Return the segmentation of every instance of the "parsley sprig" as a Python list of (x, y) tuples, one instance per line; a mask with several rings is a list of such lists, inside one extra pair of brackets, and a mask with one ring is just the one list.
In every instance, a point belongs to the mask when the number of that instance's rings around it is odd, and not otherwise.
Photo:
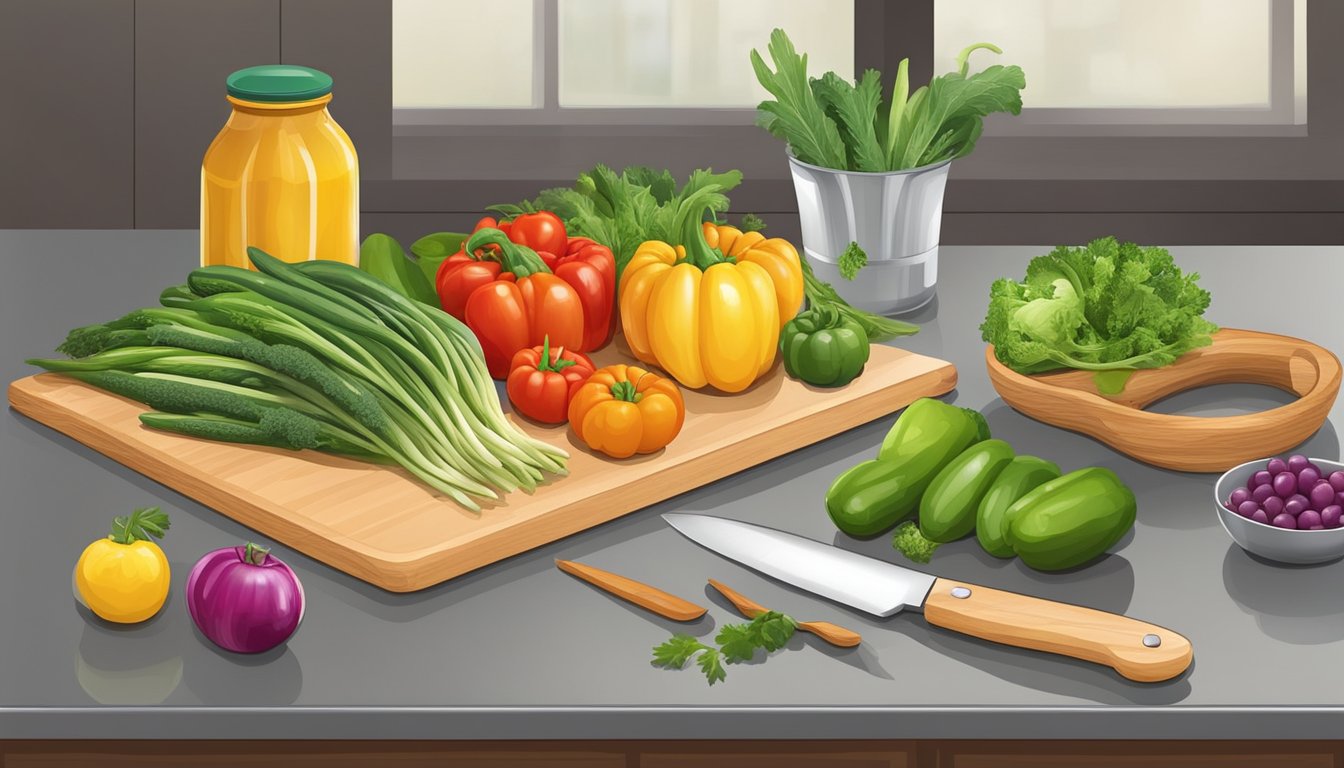
[(867, 254), (855, 241), (851, 241), (839, 258), (838, 263), (838, 271), (845, 280), (853, 281), (859, 272), (867, 263)]
[(169, 516), (157, 507), (135, 509), (130, 516), (115, 516), (109, 539), (117, 543), (130, 544), (136, 541), (149, 541), (162, 538), (170, 526)]
[(714, 639), (718, 647), (705, 644), (690, 635), (677, 634), (653, 649), (653, 665), (666, 668), (681, 669), (693, 658), (711, 685), (726, 679), (724, 664), (742, 663), (753, 658), (757, 649), (763, 649), (768, 653), (776, 651), (783, 647), (793, 635), (797, 627), (797, 621), (790, 616), (774, 611), (768, 611), (758, 615), (749, 623), (724, 625)]

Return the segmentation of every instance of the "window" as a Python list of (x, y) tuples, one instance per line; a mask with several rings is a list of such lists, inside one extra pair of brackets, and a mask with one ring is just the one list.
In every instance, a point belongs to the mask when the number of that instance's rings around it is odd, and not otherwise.
[(818, 73), (831, 70), (852, 76), (854, 61), (854, 0), (453, 0), (393, 0), (393, 104), (397, 123), (574, 123), (619, 121), (752, 123), (755, 105), (766, 95), (753, 76), (748, 57), (751, 48), (764, 49), (773, 27), (785, 27), (799, 49), (809, 54), (809, 67)]
[(990, 40), (1005, 49), (1004, 60), (1023, 66), (1028, 78), (1022, 117), (994, 120), (988, 132), (1001, 134), (1039, 134), (1044, 126), (1117, 125), (1292, 125), (1305, 123), (1305, 0), (935, 0), (934, 71), (951, 70), (957, 52), (970, 41)]

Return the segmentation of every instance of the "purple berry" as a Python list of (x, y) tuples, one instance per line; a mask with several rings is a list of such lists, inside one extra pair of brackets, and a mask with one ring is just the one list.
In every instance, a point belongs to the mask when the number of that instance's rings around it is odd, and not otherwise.
[(1258, 503), (1262, 503), (1268, 498), (1274, 495), (1274, 489), (1268, 484), (1264, 484), (1257, 487), (1252, 491), (1251, 498)]
[(1268, 525), (1270, 523), (1270, 519), (1263, 510), (1258, 510), (1249, 518), (1252, 520), (1259, 523)]
[(1283, 513), (1272, 519), (1272, 526), (1288, 529), (1297, 529), (1297, 519), (1287, 513)]
[(1306, 509), (1310, 508), (1310, 502), (1308, 498), (1299, 493), (1287, 500), (1285, 504), (1285, 510), (1295, 515)]
[(1337, 492), (1336, 495), (1335, 504), (1342, 506), (1344, 506), (1344, 492)]
[(1321, 481), (1311, 489), (1309, 496), (1312, 509), (1319, 511), (1334, 503), (1336, 494), (1328, 482)]
[(1337, 492), (1344, 492), (1344, 471), (1335, 471), (1329, 475), (1328, 480), (1333, 488)]
[(1254, 473), (1247, 485), (1247, 488), (1254, 489), (1262, 485), (1272, 484), (1273, 475), (1267, 471), (1263, 470)]
[(1324, 526), (1320, 525), (1315, 525), (1317, 526), (1313, 526), (1308, 530), (1324, 530)]
[(1272, 518), (1285, 511), (1285, 503), (1283, 499), (1277, 496), (1271, 496), (1262, 503), (1262, 507), (1267, 513)]
[(1249, 490), (1244, 488), (1238, 488), (1231, 493), (1229, 501), (1234, 508), (1238, 506), (1243, 502), (1251, 498), (1251, 494)]
[(1282, 459), (1277, 457), (1269, 460), (1266, 467), (1266, 470), (1275, 475), (1287, 471), (1289, 472), (1287, 463)]
[(1319, 472), (1309, 467), (1302, 469), (1298, 474), (1298, 486), (1301, 493), (1308, 493), (1310, 489), (1314, 487), (1321, 478)]
[(1303, 469), (1309, 466), (1310, 463), (1307, 457), (1299, 454), (1295, 454), (1289, 457), (1287, 464), (1288, 471), (1298, 474)]
[(1321, 519), (1322, 525), (1326, 528), (1337, 528), (1341, 527), (1342, 520), (1341, 519), (1344, 514), (1344, 507), (1337, 505), (1331, 505), (1321, 512)]
[(1272, 483), (1273, 489), (1276, 495), (1285, 499), (1290, 497), (1298, 492), (1298, 478), (1291, 473), (1285, 471), (1274, 476)]
[(1260, 505), (1256, 502), (1252, 500), (1248, 500), (1241, 503), (1236, 510), (1238, 514), (1244, 517), (1250, 517), (1257, 511), (1261, 509)]
[(1301, 529), (1309, 529), (1313, 527), (1322, 525), (1323, 521), (1320, 513), (1314, 510), (1305, 510), (1301, 515), (1296, 518), (1297, 527)]

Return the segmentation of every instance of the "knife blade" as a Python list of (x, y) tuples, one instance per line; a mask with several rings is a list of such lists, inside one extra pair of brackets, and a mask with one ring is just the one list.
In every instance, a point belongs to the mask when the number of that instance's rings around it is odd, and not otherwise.
[(678, 532), (704, 547), (779, 580), (877, 616), (888, 617), (905, 610), (921, 612), (930, 624), (994, 642), (1073, 657), (1108, 666), (1124, 677), (1140, 682), (1158, 682), (1176, 677), (1188, 668), (1194, 654), (1189, 640), (1172, 630), (1118, 614), (937, 577), (772, 528), (706, 515), (667, 513), (662, 516)]

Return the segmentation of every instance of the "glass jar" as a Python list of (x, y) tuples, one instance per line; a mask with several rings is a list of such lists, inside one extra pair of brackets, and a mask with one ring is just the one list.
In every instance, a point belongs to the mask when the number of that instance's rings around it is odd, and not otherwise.
[(326, 259), (358, 264), (358, 161), (352, 141), (326, 108), (331, 97), (332, 77), (318, 70), (294, 65), (262, 65), (239, 70), (227, 77), (227, 98), (234, 111), (207, 150), (202, 163), (201, 210), (201, 264), (250, 267), (245, 248), (253, 246), (287, 262)]

